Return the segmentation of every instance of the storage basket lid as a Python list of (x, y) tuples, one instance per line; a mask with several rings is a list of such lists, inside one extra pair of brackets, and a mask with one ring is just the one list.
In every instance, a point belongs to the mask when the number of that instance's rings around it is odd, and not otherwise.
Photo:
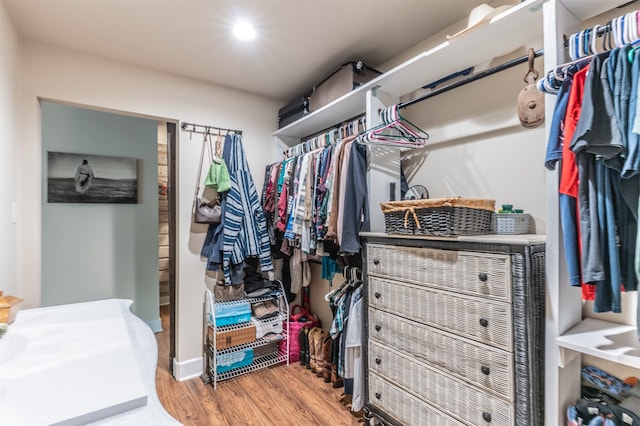
[(399, 211), (405, 211), (409, 209), (433, 208), (440, 207), (462, 207), (494, 211), (495, 209), (495, 200), (485, 199), (474, 199), (458, 197), (451, 197), (447, 198), (424, 199), (414, 200), (393, 201), (380, 203), (381, 208), (383, 213), (389, 213)]
[(247, 301), (246, 303), (240, 303), (224, 305), (216, 305), (214, 308), (216, 318), (223, 317), (239, 315), (251, 313), (251, 309), (250, 305)]

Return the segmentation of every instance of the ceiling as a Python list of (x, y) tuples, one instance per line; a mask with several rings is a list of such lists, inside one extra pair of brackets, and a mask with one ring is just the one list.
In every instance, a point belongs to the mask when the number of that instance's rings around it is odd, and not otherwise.
[[(24, 37), (47, 42), (114, 59), (282, 100), (288, 100), (310, 91), (313, 86), (343, 62), (362, 59), (371, 66), (379, 65), (453, 23), (461, 21), (463, 28), (470, 10), (484, 1), (477, 0), (0, 0), (4, 2), (19, 34)], [(235, 39), (231, 33), (231, 25), (237, 17), (253, 22), (259, 35), (251, 42)]]

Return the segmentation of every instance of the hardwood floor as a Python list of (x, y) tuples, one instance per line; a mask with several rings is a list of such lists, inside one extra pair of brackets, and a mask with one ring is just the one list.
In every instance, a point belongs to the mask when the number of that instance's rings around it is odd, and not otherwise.
[(297, 363), (288, 366), (282, 365), (268, 368), (239, 377), (219, 382), (216, 391), (211, 384), (206, 384), (199, 378), (178, 382), (170, 374), (168, 366), (169, 341), (168, 324), (168, 307), (164, 306), (160, 308), (164, 332), (156, 334), (159, 352), (158, 366), (156, 374), (156, 385), (160, 400), (167, 411), (175, 418), (186, 426), (226, 425), (239, 426), (258, 425), (262, 426), (275, 425), (316, 425), (347, 426), (363, 424), (339, 401), (344, 388), (335, 389)]

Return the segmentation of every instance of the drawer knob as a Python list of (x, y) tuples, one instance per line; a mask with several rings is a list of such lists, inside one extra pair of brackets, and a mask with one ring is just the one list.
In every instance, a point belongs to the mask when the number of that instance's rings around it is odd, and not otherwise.
[(483, 419), (487, 422), (491, 422), (491, 418), (492, 418), (491, 414), (487, 412), (484, 412), (482, 416), (483, 416)]
[(377, 362), (375, 363), (379, 365), (383, 362), (382, 361), (380, 358), (376, 358), (375, 362)]
[(381, 395), (382, 397), (381, 393), (377, 392), (376, 391), (375, 396), (377, 399), (381, 399)]
[(380, 331), (381, 330), (381, 326), (379, 325), (375, 325), (375, 329), (376, 331)]
[(480, 272), (482, 273), (479, 273), (478, 277), (480, 281), (485, 282), (488, 280), (488, 274), (484, 272)]
[(374, 295), (376, 299), (379, 299), (381, 296), (382, 295), (378, 292), (375, 292)]
[(483, 318), (482, 317), (479, 321), (480, 325), (483, 327), (488, 327), (489, 322), (488, 321), (487, 319)]
[(489, 375), (490, 373), (490, 368), (486, 366), (482, 366), (481, 369), (482, 373), (486, 375)]
[(376, 258), (374, 258), (373, 261), (374, 265), (378, 265), (380, 264), (380, 260)]

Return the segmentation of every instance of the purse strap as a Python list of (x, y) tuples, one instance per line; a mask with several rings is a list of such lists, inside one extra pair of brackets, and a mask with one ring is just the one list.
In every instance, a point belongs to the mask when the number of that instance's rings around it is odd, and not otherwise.
[(208, 143), (209, 147), (209, 156), (212, 157), (212, 150), (209, 129), (207, 128), (203, 138), (201, 150), (200, 158), (196, 183), (196, 187), (194, 199), (198, 197), (200, 186), (202, 166), (204, 161), (204, 156), (205, 148)]

